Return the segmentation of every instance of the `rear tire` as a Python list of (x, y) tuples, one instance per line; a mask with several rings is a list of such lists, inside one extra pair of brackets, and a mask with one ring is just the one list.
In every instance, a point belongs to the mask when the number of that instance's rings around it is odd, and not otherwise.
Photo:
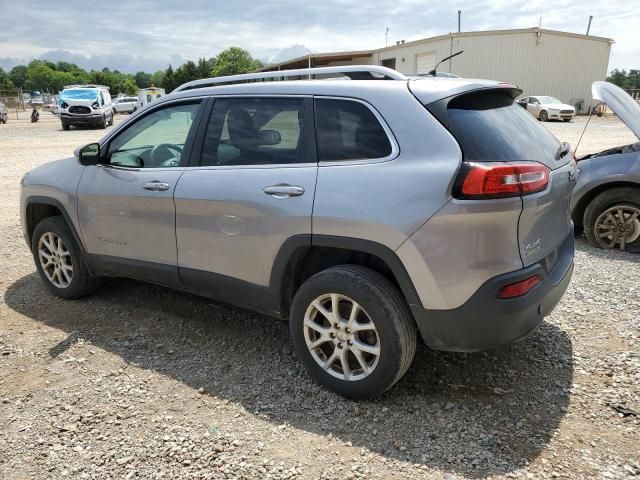
[(636, 252), (640, 250), (640, 189), (628, 187), (622, 188), (613, 188), (597, 195), (589, 204), (584, 213), (583, 222), (585, 234), (591, 245), (598, 248), (627, 250)]
[(543, 110), (543, 111), (540, 112), (539, 116), (539, 120), (543, 122), (547, 122), (548, 120), (548, 116), (547, 112)]
[(32, 237), (32, 252), (38, 273), (47, 287), (54, 295), (67, 299), (76, 299), (93, 292), (100, 284), (100, 279), (91, 276), (86, 264), (83, 254), (62, 216), (44, 218), (35, 228)]
[(343, 396), (354, 399), (365, 399), (381, 394), (390, 388), (403, 376), (413, 360), (416, 348), (416, 327), (407, 303), (394, 285), (387, 279), (371, 269), (354, 265), (342, 265), (325, 270), (311, 277), (299, 288), (293, 300), (290, 318), (290, 331), (296, 354), (315, 381), (321, 385)]

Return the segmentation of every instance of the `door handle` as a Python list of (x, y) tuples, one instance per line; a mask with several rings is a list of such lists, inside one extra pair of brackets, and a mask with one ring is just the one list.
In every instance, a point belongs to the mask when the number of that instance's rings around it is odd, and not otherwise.
[(165, 191), (169, 189), (170, 187), (168, 183), (160, 182), (156, 181), (152, 181), (144, 184), (143, 187), (145, 190), (154, 191)]
[(264, 193), (273, 196), (277, 198), (284, 198), (303, 195), (305, 192), (304, 188), (299, 186), (294, 186), (286, 184), (280, 184), (278, 185), (268, 186), (263, 189)]

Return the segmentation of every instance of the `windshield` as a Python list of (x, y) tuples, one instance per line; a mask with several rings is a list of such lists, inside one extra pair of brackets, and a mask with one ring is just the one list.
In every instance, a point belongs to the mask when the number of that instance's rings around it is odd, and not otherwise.
[(63, 100), (96, 100), (98, 97), (98, 91), (94, 89), (73, 89), (69, 90), (63, 90), (59, 97)]
[(562, 101), (554, 97), (546, 96), (540, 96), (542, 97), (538, 97), (539, 101), (543, 104), (560, 104), (563, 102)]

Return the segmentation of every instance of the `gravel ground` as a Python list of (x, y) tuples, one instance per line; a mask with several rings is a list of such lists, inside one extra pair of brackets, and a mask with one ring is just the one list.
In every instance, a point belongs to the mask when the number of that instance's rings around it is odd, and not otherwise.
[[(189, 295), (127, 280), (109, 280), (95, 296), (74, 302), (52, 298), (38, 277), (20, 232), (18, 186), (21, 175), (32, 167), (69, 154), (78, 145), (100, 138), (102, 130), (62, 131), (56, 118), (45, 112), (34, 126), (24, 119), (0, 126), (0, 229), (2, 241), (0, 248), (0, 463), (1, 479), (86, 478), (148, 479), (161, 478), (436, 478), (626, 478), (640, 474), (640, 255), (595, 250), (579, 239), (573, 281), (561, 303), (539, 330), (521, 343), (479, 354), (438, 353), (419, 347), (413, 366), (395, 388), (375, 401), (353, 403), (313, 385), (292, 352), (286, 324)], [(615, 118), (593, 119), (593, 130), (606, 132), (606, 138), (585, 140), (582, 153), (634, 141), (632, 137)], [(575, 143), (585, 120), (581, 118), (569, 124), (553, 123), (547, 125), (559, 138)]]

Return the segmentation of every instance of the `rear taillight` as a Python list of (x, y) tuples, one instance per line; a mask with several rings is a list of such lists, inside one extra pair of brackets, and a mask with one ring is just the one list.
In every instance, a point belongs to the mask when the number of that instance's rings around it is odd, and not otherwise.
[(533, 163), (494, 164), (490, 163), (465, 163), (460, 173), (458, 181), (454, 190), (454, 196), (465, 199), (476, 198), (496, 198), (509, 197), (532, 194), (546, 189), (549, 179), (549, 169), (541, 164)]
[(500, 289), (498, 293), (498, 298), (505, 299), (519, 297), (526, 294), (533, 288), (540, 283), (540, 279), (536, 274), (526, 279), (512, 284), (510, 284), (505, 286)]

